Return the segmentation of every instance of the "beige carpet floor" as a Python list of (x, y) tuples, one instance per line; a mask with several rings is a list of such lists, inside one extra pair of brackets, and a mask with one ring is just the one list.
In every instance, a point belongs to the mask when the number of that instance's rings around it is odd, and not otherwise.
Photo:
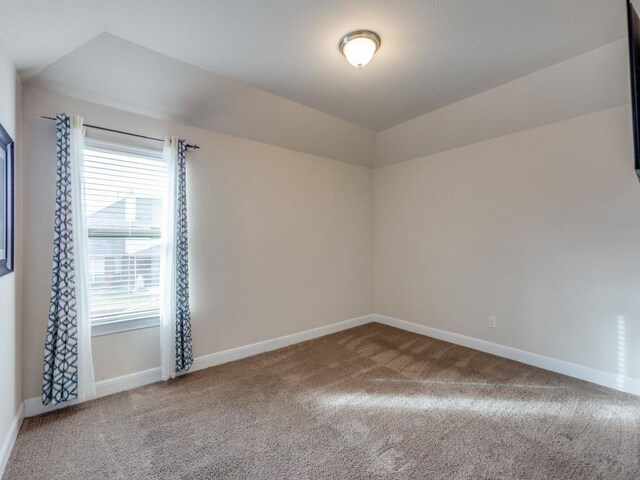
[(374, 323), (254, 357), (197, 372), (163, 384), (155, 384), (25, 420), (4, 476), (5, 480), (24, 479), (348, 479), (381, 478), (406, 479), (640, 479), (640, 398), (628, 395), (451, 344)]

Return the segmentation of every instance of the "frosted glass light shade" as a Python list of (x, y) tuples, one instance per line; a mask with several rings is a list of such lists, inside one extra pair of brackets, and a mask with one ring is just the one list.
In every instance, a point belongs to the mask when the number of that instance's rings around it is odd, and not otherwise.
[(345, 35), (342, 40), (340, 46), (341, 51), (344, 55), (350, 64), (357, 68), (361, 68), (369, 63), (380, 45), (380, 38), (374, 32), (364, 31), (358, 31)]

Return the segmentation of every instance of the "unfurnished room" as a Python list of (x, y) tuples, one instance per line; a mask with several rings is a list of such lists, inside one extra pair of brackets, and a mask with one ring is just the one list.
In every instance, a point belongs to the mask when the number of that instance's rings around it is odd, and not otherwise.
[(640, 480), (640, 0), (0, 0), (0, 479), (5, 480), (171, 480), (211, 479)]

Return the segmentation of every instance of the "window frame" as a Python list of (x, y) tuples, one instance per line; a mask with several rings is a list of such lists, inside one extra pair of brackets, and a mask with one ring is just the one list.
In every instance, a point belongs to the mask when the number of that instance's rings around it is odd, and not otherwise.
[[(135, 330), (158, 327), (160, 326), (160, 314), (145, 315), (143, 311), (140, 315), (132, 315), (131, 318), (122, 318), (100, 322), (91, 322), (91, 337), (115, 334), (117, 333)], [(83, 150), (83, 164), (84, 162), (84, 151), (88, 150), (101, 151), (114, 154), (138, 156), (150, 158), (163, 162), (162, 150), (144, 147), (129, 145), (96, 138), (85, 138), (85, 142)], [(152, 238), (152, 236), (143, 234), (144, 229), (140, 229), (140, 235), (119, 236), (116, 238)], [(92, 237), (89, 231), (97, 229), (93, 229), (87, 228), (87, 239), (96, 238), (103, 236), (99, 234)], [(112, 230), (111, 235), (118, 231)], [(160, 231), (160, 238), (163, 232)], [(87, 290), (91, 291), (90, 286)], [(105, 238), (110, 235), (104, 235)]]

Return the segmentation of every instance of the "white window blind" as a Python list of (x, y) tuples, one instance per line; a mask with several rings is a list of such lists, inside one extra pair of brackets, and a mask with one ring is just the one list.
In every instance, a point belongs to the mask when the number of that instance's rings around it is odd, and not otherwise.
[(160, 305), (160, 261), (162, 226), (162, 206), (167, 190), (167, 172), (160, 152), (125, 147), (87, 140), (84, 152), (84, 206), (88, 231), (89, 277), (92, 321), (93, 325), (158, 318)]

